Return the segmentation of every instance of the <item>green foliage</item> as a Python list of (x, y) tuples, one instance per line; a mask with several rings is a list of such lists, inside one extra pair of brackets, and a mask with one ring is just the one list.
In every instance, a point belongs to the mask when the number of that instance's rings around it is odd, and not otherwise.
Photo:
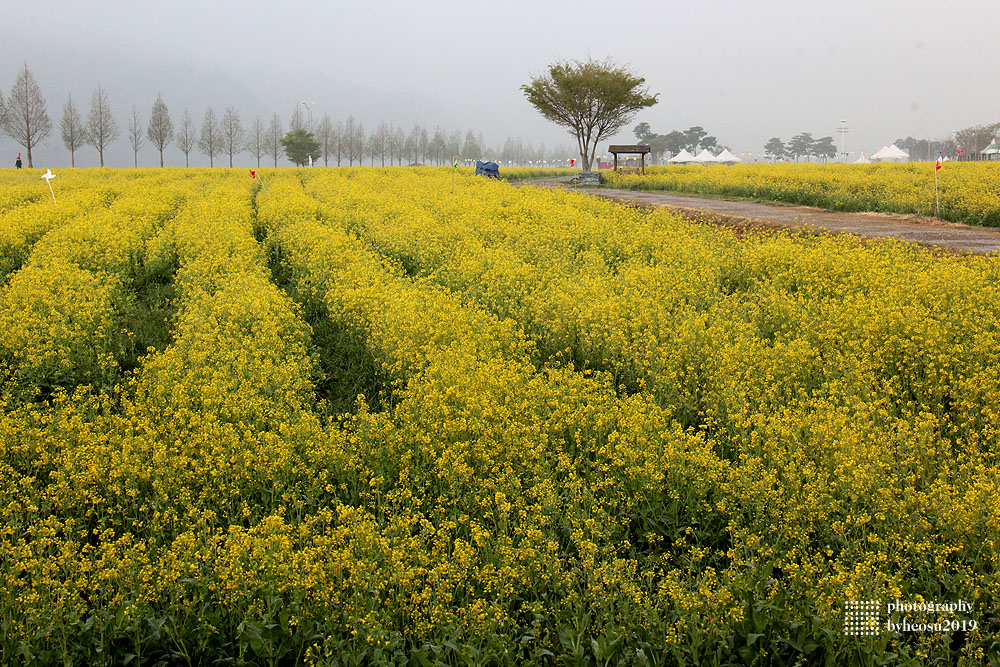
[(650, 142), (651, 138), (656, 135), (651, 130), (648, 122), (642, 122), (634, 128), (633, 132), (637, 140), (641, 144), (646, 144)]
[(809, 156), (814, 154), (814, 145), (815, 141), (812, 137), (811, 133), (803, 132), (793, 137), (792, 137), (788, 144), (788, 148), (789, 152), (797, 157)]
[(775, 158), (785, 155), (786, 151), (785, 143), (778, 137), (773, 137), (764, 145), (765, 154)]
[(686, 143), (685, 148), (692, 153), (696, 153), (703, 138), (709, 134), (700, 126), (694, 126), (683, 132)]
[(833, 138), (829, 136), (814, 140), (812, 148), (812, 154), (817, 157), (826, 158), (832, 158), (837, 156), (837, 150)]
[(545, 118), (567, 128), (577, 139), (584, 171), (590, 170), (598, 142), (614, 135), (633, 118), (637, 111), (657, 104), (657, 94), (650, 95), (643, 85), (646, 81), (626, 68), (615, 65), (610, 60), (600, 61), (589, 60), (557, 63), (550, 66), (547, 74), (532, 78), (530, 83), (521, 87), (528, 100)]
[(301, 127), (288, 132), (280, 141), (289, 160), (297, 166), (306, 166), (309, 162), (309, 157), (312, 156), (314, 162), (320, 158), (320, 144), (312, 133)]

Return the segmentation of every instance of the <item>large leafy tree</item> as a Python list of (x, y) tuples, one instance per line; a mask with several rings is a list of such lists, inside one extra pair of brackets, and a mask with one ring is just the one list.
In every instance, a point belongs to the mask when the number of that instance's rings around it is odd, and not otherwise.
[(665, 149), (673, 154), (677, 154), (686, 146), (687, 138), (683, 132), (676, 130), (674, 130), (663, 136), (665, 141)]
[(787, 150), (784, 142), (778, 137), (773, 137), (765, 144), (764, 148), (765, 154), (773, 158), (779, 158), (786, 154)]
[(827, 159), (836, 157), (837, 153), (837, 149), (832, 136), (826, 136), (818, 139), (814, 141), (812, 149), (812, 154), (818, 157)]
[(811, 133), (804, 132), (791, 138), (787, 147), (789, 151), (796, 156), (796, 161), (800, 157), (813, 155), (814, 147), (814, 140)]
[(645, 80), (627, 68), (615, 65), (609, 60), (562, 62), (550, 65), (547, 73), (534, 77), (521, 89), (530, 103), (546, 118), (566, 128), (576, 139), (583, 169), (589, 172), (599, 142), (614, 135), (631, 120), (638, 111), (654, 105), (657, 101), (657, 94), (650, 94), (644, 86)]
[(308, 162), (310, 155), (317, 159), (320, 155), (320, 144), (315, 138), (313, 134), (302, 127), (290, 131), (281, 139), (281, 143), (289, 160), (297, 166), (305, 166)]
[(19, 72), (7, 101), (3, 126), (7, 133), (26, 149), (28, 166), (33, 169), (33, 160), (32, 149), (46, 138), (52, 130), (52, 124), (47, 114), (46, 105), (39, 86), (26, 63)]
[(699, 145), (708, 134), (702, 126), (692, 126), (683, 132), (685, 139), (685, 148), (692, 153), (697, 153), (699, 149)]
[(648, 144), (655, 135), (652, 131), (648, 122), (641, 122), (632, 130), (639, 144)]

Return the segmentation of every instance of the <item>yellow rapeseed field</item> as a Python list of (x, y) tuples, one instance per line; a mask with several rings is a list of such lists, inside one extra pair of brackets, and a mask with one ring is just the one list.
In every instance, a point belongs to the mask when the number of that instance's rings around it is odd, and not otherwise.
[[(940, 257), (901, 242), (863, 244), (849, 237), (732, 232), (587, 197), (475, 178), (468, 169), (264, 169), (267, 192), (242, 169), (64, 170), (55, 205), (35, 170), (0, 170), (0, 609), (0, 663), (21, 664), (610, 665), (996, 664), (1000, 505), (997, 446), (1000, 429), (1000, 273), (993, 257)], [(909, 614), (910, 622), (967, 621), (962, 631), (898, 632), (883, 608), (878, 635), (845, 632), (846, 605), (860, 600), (972, 604), (971, 612)]]
[(606, 174), (611, 186), (633, 189), (665, 190), (687, 193), (725, 196), (812, 206), (842, 211), (870, 211), (933, 216), (939, 199), (938, 218), (973, 225), (1000, 226), (1000, 162), (945, 162), (937, 174), (938, 188), (936, 197), (934, 162), (868, 164), (775, 164), (650, 167), (645, 175)]

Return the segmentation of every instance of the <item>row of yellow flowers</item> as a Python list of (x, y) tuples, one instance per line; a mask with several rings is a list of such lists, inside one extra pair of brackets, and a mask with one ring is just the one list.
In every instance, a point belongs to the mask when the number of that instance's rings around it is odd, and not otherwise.
[(123, 328), (122, 316), (134, 300), (131, 289), (140, 276), (147, 244), (184, 201), (185, 193), (162, 176), (145, 185), (146, 189), (125, 189), (120, 182), (89, 189), (79, 186), (57, 207), (50, 200), (8, 212), (0, 223), (6, 242), (3, 261), (8, 269), (16, 269), (0, 292), (0, 361), (8, 369), (7, 381), (28, 394), (89, 383), (109, 388), (119, 378), (119, 366), (131, 350), (131, 333)]

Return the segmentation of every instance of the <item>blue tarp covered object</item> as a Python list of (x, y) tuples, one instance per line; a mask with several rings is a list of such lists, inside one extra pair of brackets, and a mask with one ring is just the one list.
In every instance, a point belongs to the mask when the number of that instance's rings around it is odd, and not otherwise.
[(498, 165), (492, 161), (485, 162), (477, 160), (476, 163), (476, 175), (480, 175), (500, 179), (499, 169)]

